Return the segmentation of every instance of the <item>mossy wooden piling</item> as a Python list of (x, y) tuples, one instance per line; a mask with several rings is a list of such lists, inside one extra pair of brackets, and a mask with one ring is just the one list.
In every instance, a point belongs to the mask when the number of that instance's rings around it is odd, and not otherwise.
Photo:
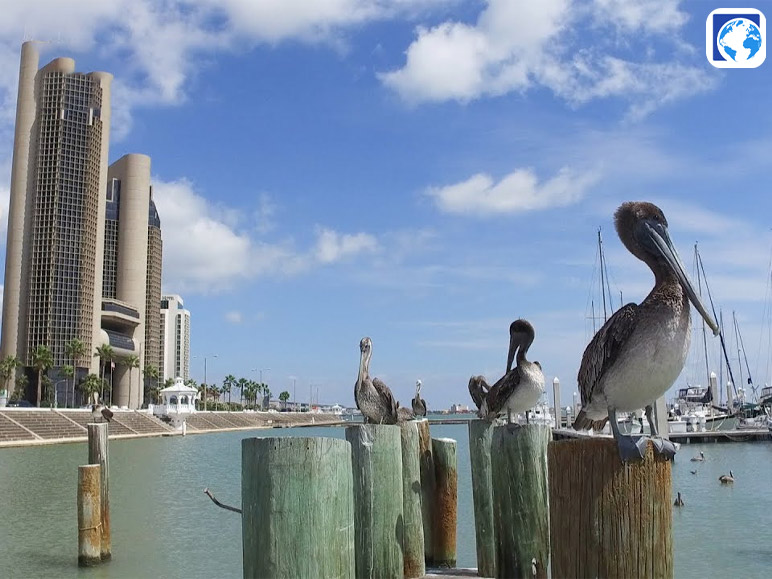
[(491, 444), (494, 427), (491, 422), (483, 420), (470, 420), (468, 426), (474, 513), (477, 562), (478, 574), (483, 577), (495, 577), (495, 534), (493, 510), (492, 474), (491, 455)]
[(101, 555), (102, 546), (101, 496), (101, 465), (84, 465), (78, 467), (77, 510), (78, 536), (78, 565), (82, 567), (88, 567), (100, 564), (102, 560)]
[(351, 445), (354, 507), (356, 577), (360, 579), (375, 578), (402, 578), (404, 571), (402, 544), (404, 530), (401, 443), (400, 427), (395, 425), (362, 424), (347, 427), (345, 434)]
[(409, 421), (400, 425), (401, 433), (402, 477), (403, 487), (403, 538), (404, 578), (411, 579), (425, 575), (424, 543), (421, 499), (421, 485), (418, 424), (414, 421)]
[(355, 575), (354, 552), (354, 519), (351, 447), (345, 440), (325, 438), (246, 438), (242, 443), (242, 513), (243, 577), (248, 578), (290, 578), (301, 577), (354, 579)]
[(416, 421), (418, 427), (419, 435), (420, 468), (421, 478), (422, 515), (424, 538), (424, 549), (425, 565), (434, 565), (432, 525), (435, 494), (435, 472), (429, 423), (427, 419)]
[(108, 423), (88, 423), (87, 427), (88, 439), (88, 463), (94, 465), (100, 465), (101, 469), (100, 478), (100, 486), (101, 538), (101, 560), (105, 561), (111, 559), (111, 535), (109, 489), (109, 470)]
[(615, 441), (611, 439), (584, 438), (550, 443), (548, 453), (550, 476), (550, 530), (552, 550), (552, 577), (640, 577), (673, 578), (671, 462), (653, 452), (653, 445), (649, 444), (644, 460), (625, 464), (621, 462)]
[(547, 448), (551, 435), (551, 429), (544, 425), (504, 425), (495, 428), (492, 436), (491, 449), (496, 551), (496, 577), (526, 578), (535, 577), (546, 578), (549, 559)]
[(432, 438), (432, 452), (435, 470), (435, 495), (432, 515), (433, 565), (441, 567), (456, 567), (457, 494), (457, 452), (455, 440), (443, 438), (437, 439)]

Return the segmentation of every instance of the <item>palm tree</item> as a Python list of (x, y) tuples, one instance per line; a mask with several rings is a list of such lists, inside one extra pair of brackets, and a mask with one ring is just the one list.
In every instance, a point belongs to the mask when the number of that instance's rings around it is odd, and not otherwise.
[(121, 364), (128, 368), (130, 376), (129, 388), (128, 405), (130, 409), (131, 407), (132, 400), (131, 395), (132, 388), (131, 390), (132, 381), (133, 369), (137, 368), (138, 369), (140, 365), (140, 360), (138, 356), (134, 354), (131, 354), (121, 360)]
[(223, 383), (222, 391), (228, 393), (228, 409), (231, 410), (231, 393), (232, 389), (237, 383), (236, 378), (232, 375), (229, 374), (224, 378)]
[(38, 372), (37, 389), (37, 406), (40, 407), (42, 392), (42, 383), (43, 373), (48, 371), (53, 365), (53, 355), (50, 349), (44, 345), (40, 345), (32, 352), (32, 367)]
[(286, 409), (286, 405), (287, 401), (290, 397), (290, 393), (287, 390), (283, 391), (279, 394), (279, 399), (283, 404), (284, 409)]
[(80, 382), (79, 387), (85, 400), (89, 400), (94, 393), (104, 389), (104, 379), (100, 379), (96, 374), (89, 374), (85, 379)]
[[(102, 367), (101, 371), (102, 389), (100, 396), (101, 400), (104, 396), (104, 388), (105, 380), (104, 376), (105, 372), (105, 367), (108, 361), (112, 362), (115, 357), (115, 353), (112, 347), (108, 344), (104, 344), (97, 347), (94, 356), (100, 358), (100, 362)], [(111, 383), (110, 394), (110, 401), (112, 404), (112, 385)]]
[[(70, 365), (65, 365), (60, 368), (60, 375), (67, 379), (74, 379), (75, 371), (74, 366)], [(65, 407), (67, 407), (67, 400), (69, 393), (69, 388), (67, 388), (65, 392)], [(74, 404), (74, 392), (73, 394), (73, 406)]]
[[(244, 397), (245, 389), (249, 383), (248, 379), (243, 378), (239, 378), (237, 382), (240, 392), (240, 402), (242, 409), (245, 408), (244, 401)], [(226, 379), (233, 376), (229, 375)]]
[[(157, 399), (159, 389), (158, 385), (159, 373), (159, 369), (152, 364), (147, 363), (144, 368), (143, 373), (145, 377), (145, 390), (146, 394), (155, 393)], [(151, 386), (148, 386), (148, 379), (149, 379)]]
[(0, 379), (2, 379), (2, 388), (0, 388), (0, 392), (5, 392), (6, 396), (8, 396), (8, 382), (15, 371), (17, 367), (21, 366), (21, 362), (13, 355), (10, 355), (0, 360)]
[(15, 387), (14, 394), (12, 398), (16, 400), (22, 400), (28, 385), (28, 378), (26, 374), (22, 372), (16, 376), (15, 383)]
[(78, 362), (87, 355), (88, 351), (84, 342), (76, 338), (75, 338), (65, 343), (65, 353), (72, 361), (73, 372), (72, 376), (67, 376), (72, 378), (72, 399), (73, 407), (75, 404), (75, 378)]

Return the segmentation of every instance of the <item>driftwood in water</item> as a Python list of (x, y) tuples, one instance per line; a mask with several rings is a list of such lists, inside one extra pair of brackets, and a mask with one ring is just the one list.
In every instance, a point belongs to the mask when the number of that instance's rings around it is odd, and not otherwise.
[(223, 509), (227, 510), (241, 514), (242, 510), (238, 508), (227, 505), (222, 503), (218, 500), (216, 498), (211, 491), (206, 487), (203, 492), (210, 498), (215, 505)]

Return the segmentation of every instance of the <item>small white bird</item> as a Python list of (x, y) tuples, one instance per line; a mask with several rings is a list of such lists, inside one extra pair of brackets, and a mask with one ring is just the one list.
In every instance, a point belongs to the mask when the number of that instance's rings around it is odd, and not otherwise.
[(91, 409), (92, 418), (95, 422), (100, 420), (100, 422), (105, 420), (109, 423), (112, 419), (114, 414), (111, 410), (102, 404), (99, 400), (99, 394), (95, 391), (92, 396), (93, 399), (92, 410)]

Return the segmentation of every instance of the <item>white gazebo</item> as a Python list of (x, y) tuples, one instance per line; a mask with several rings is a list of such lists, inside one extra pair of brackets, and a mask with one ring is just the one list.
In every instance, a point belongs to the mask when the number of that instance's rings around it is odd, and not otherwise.
[(168, 417), (172, 425), (177, 429), (183, 429), (186, 418), (191, 414), (196, 412), (195, 405), (195, 401), (201, 397), (195, 388), (185, 385), (182, 377), (177, 377), (173, 385), (161, 390), (162, 404), (153, 407), (153, 414), (155, 415)]

